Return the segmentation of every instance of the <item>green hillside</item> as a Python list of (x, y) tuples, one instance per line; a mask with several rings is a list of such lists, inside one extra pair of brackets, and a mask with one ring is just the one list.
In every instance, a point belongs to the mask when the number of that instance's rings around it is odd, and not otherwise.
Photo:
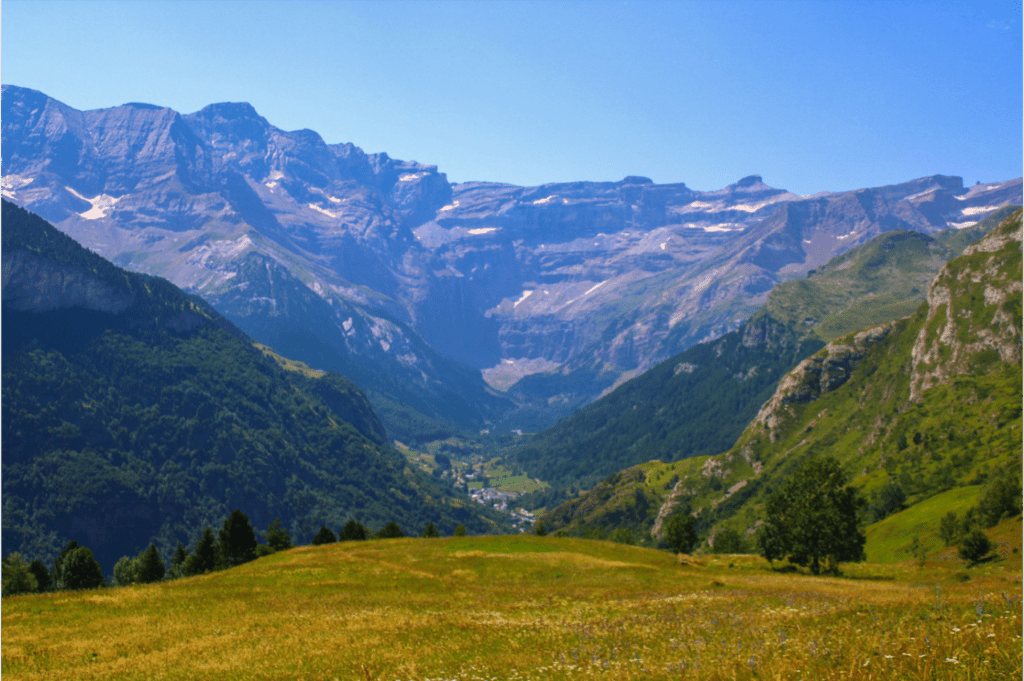
[(416, 534), (431, 520), (446, 534), (461, 522), (473, 533), (504, 531), (508, 524), (501, 517), (408, 466), (405, 458), (386, 443), (384, 428), (359, 388), (339, 375), (287, 370), (198, 298), (188, 296), (165, 281), (124, 271), (83, 248), (34, 215), (3, 202), (3, 371), (2, 376), (3, 550), (50, 561), (70, 539), (92, 548), (107, 573), (121, 555), (134, 555), (153, 540), (166, 558), (179, 541), (190, 546), (206, 525), (217, 527), (233, 509), (242, 509), (259, 529), (279, 517), (297, 541), (305, 542), (325, 523), (337, 529), (352, 517), (376, 529), (392, 519)]
[[(666, 463), (650, 462), (615, 474), (588, 493), (566, 503), (543, 516), (547, 527), (582, 536), (609, 536), (623, 527), (636, 539), (655, 544), (652, 532), (671, 513), (699, 513), (698, 527), (706, 539), (726, 527), (749, 536), (757, 526), (764, 497), (808, 456), (827, 453), (840, 459), (851, 481), (876, 506), (883, 486), (898, 484), (909, 507), (950, 490), (972, 487), (978, 493), (1000, 476), (1019, 476), (1021, 461), (1021, 214), (1019, 210), (977, 246), (947, 264), (933, 282), (929, 299), (911, 317), (841, 338), (803, 362), (780, 382), (779, 387), (732, 447), (719, 455)], [(938, 528), (930, 525), (919, 541), (933, 542)], [(907, 532), (918, 526), (911, 513), (903, 512)]]
[(721, 452), (732, 446), (783, 375), (830, 340), (863, 328), (911, 315), (924, 300), (930, 283), (943, 265), (966, 247), (962, 234), (982, 237), (999, 223), (988, 218), (972, 228), (931, 236), (903, 230), (890, 231), (834, 259), (805, 278), (774, 286), (764, 307), (738, 330), (689, 349), (642, 374), (512, 451), (507, 457), (510, 465), (533, 477), (551, 483), (552, 489), (524, 500), (534, 507), (549, 507), (565, 501), (567, 489), (590, 489), (609, 474), (655, 458), (668, 462)]

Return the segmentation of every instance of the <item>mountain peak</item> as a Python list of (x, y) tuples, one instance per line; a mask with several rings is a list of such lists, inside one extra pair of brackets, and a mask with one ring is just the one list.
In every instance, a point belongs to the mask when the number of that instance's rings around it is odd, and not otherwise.
[(259, 115), (252, 105), (246, 102), (222, 102), (208, 105), (191, 116), (208, 120), (223, 120), (230, 121), (248, 119), (253, 119), (266, 122), (261, 115)]

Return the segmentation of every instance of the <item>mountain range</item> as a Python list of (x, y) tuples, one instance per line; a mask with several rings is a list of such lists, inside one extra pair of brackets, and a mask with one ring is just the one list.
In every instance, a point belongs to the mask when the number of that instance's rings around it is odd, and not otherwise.
[(770, 187), (754, 174), (718, 191), (701, 191), (631, 175), (618, 182), (579, 182), (526, 187), (490, 182), (451, 183), (436, 167), (364, 152), (352, 144), (328, 144), (311, 130), (280, 131), (245, 103), (214, 104), (188, 115), (145, 103), (81, 112), (37, 91), (7, 85), (2, 91), (3, 196), (47, 219), (62, 231), (119, 266), (166, 278), (189, 293), (199, 295), (247, 334), (287, 357), (343, 374), (364, 388), (392, 438), (421, 439), (450, 426), (471, 430), (498, 427), (543, 428), (630, 378), (696, 344), (735, 330), (762, 305), (775, 284), (798, 278), (881, 233), (901, 229), (928, 235), (973, 223), (1001, 206), (1022, 201), (1021, 179), (964, 187), (961, 178), (937, 175), (890, 186), (803, 196)]
[(190, 546), (207, 525), (217, 527), (234, 509), (242, 509), (259, 530), (279, 517), (296, 542), (307, 542), (324, 523), (337, 530), (352, 518), (378, 528), (391, 521), (416, 534), (431, 521), (447, 535), (460, 523), (476, 534), (510, 531), (509, 518), (476, 503), (413, 466), (389, 443), (384, 427), (359, 387), (345, 378), (288, 361), (258, 345), (199, 297), (187, 295), (164, 279), (125, 271), (82, 247), (38, 217), (4, 200), (2, 204), (3, 340), (2, 358), (3, 550), (52, 561), (70, 539), (89, 547), (108, 572), (120, 556), (133, 555), (152, 541), (167, 558), (179, 542)]

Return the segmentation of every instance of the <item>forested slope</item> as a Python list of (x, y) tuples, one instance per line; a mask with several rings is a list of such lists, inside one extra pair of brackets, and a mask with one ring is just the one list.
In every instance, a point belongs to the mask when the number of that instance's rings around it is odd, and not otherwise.
[(406, 466), (405, 459), (387, 444), (384, 429), (359, 388), (338, 374), (308, 375), (287, 371), (199, 298), (186, 295), (162, 279), (126, 272), (83, 248), (33, 214), (3, 202), (3, 550), (50, 560), (70, 538), (92, 548), (106, 571), (121, 555), (133, 555), (152, 540), (168, 556), (178, 540), (189, 546), (206, 525), (217, 525), (235, 508), (243, 509), (258, 528), (279, 517), (297, 541), (307, 541), (323, 522), (338, 527), (353, 517), (376, 528), (391, 520), (417, 533), (430, 520), (448, 534), (461, 522), (473, 533), (506, 529), (500, 517)]

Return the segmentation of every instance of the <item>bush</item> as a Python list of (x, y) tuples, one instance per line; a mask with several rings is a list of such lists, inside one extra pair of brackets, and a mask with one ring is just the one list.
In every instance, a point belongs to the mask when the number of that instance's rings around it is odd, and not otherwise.
[(610, 534), (609, 538), (612, 542), (629, 545), (633, 545), (633, 540), (632, 533), (628, 527), (618, 527)]
[(955, 511), (949, 511), (940, 521), (938, 534), (946, 547), (956, 543), (959, 535), (959, 522)]
[(958, 549), (959, 557), (971, 564), (975, 564), (982, 560), (992, 550), (992, 545), (986, 534), (982, 530), (975, 528), (962, 541)]
[(312, 545), (317, 546), (334, 543), (338, 540), (331, 530), (325, 526), (322, 526), (318, 532), (313, 538), (311, 542)]
[(32, 571), (30, 564), (16, 551), (2, 561), (2, 577), (0, 577), (0, 591), (3, 597), (24, 593), (32, 593), (39, 590), (39, 583)]
[(464, 524), (460, 524), (455, 527), (454, 533), (454, 537), (466, 537), (466, 528)]
[(268, 544), (261, 544), (257, 546), (256, 553), (256, 557), (259, 558), (272, 554), (276, 552), (272, 546)]
[(427, 525), (422, 534), (422, 538), (436, 538), (440, 537), (440, 534), (432, 521)]
[(545, 525), (543, 520), (538, 520), (534, 526), (534, 534), (537, 536), (546, 536), (547, 532)]

